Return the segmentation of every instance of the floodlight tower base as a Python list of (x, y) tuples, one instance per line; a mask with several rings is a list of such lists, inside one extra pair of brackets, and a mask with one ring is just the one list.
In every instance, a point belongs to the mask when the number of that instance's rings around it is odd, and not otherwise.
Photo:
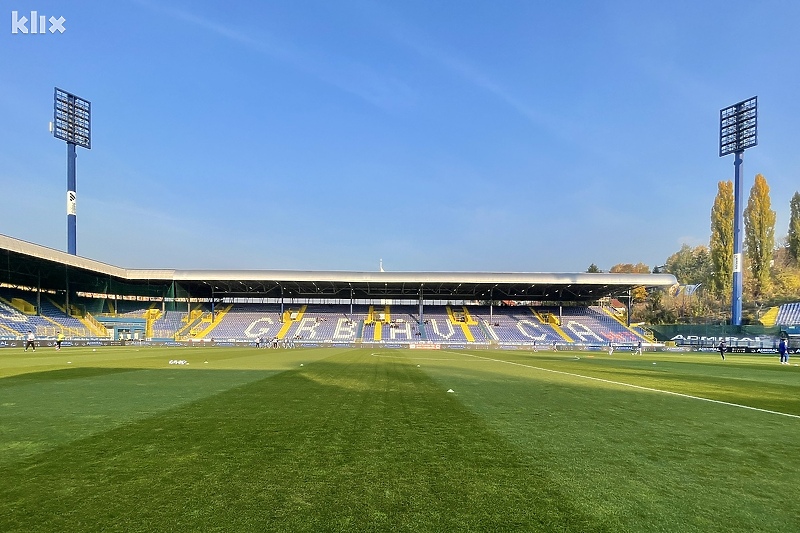
[(77, 156), (75, 143), (68, 142), (67, 145), (67, 250), (69, 254), (76, 255), (76, 160)]
[(743, 155), (744, 151), (736, 151), (734, 162), (735, 172), (734, 195), (734, 214), (733, 267), (731, 313), (731, 324), (737, 326), (741, 325), (742, 321), (742, 298), (743, 278), (742, 274), (743, 224), (743, 179), (742, 175)]

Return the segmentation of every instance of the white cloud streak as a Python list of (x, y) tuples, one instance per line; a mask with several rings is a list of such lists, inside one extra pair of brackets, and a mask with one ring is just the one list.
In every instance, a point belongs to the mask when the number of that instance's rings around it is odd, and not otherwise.
[(225, 25), (186, 11), (154, 4), (146, 0), (133, 0), (146, 9), (160, 13), (185, 23), (199, 28), (265, 56), (288, 65), (324, 83), (356, 97), (376, 107), (390, 111), (396, 108), (405, 106), (414, 100), (414, 93), (408, 85), (395, 77), (384, 75), (368, 65), (346, 57), (325, 57), (321, 54), (299, 49), (292, 44), (278, 39), (262, 30), (257, 36), (250, 34), (243, 30)]

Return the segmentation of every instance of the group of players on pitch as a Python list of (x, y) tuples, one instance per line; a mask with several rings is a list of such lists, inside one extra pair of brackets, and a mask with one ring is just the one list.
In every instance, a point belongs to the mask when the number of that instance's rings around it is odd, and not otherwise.
[[(33, 332), (29, 330), (26, 337), (25, 352), (30, 348), (35, 352), (36, 350), (36, 338)], [(65, 337), (60, 330), (56, 338), (55, 350), (60, 350), (63, 341)]]
[[(789, 353), (787, 344), (786, 339), (782, 337), (779, 342), (778, 349), (781, 364), (789, 365)], [(719, 344), (717, 348), (721, 356), (722, 360), (725, 360), (725, 355), (727, 348), (726, 342), (723, 338)]]
[(255, 347), (258, 348), (274, 348), (272, 349), (283, 348), (288, 349), (295, 348), (295, 341), (300, 339), (299, 335), (292, 338), (279, 339), (277, 336), (270, 339), (264, 339), (259, 337), (255, 342)]

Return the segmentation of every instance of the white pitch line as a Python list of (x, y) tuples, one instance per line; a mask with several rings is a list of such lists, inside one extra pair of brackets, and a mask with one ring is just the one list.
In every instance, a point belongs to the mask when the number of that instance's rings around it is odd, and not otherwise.
[(489, 361), (524, 367), (536, 370), (602, 382), (646, 391), (655, 392), (708, 402), (735, 407), (793, 418), (800, 419), (800, 415), (791, 414), (739, 404), (670, 391), (626, 383), (568, 372), (555, 370), (519, 363), (458, 352), (450, 352), (465, 356), (477, 358)]

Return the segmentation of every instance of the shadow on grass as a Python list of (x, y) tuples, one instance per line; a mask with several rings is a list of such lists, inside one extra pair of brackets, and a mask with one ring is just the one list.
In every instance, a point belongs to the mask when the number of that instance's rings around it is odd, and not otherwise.
[(129, 368), (108, 368), (86, 367), (78, 367), (74, 368), (68, 368), (18, 374), (0, 379), (0, 388), (18, 385), (27, 385), (38, 382), (59, 381), (90, 378), (123, 373), (140, 371), (143, 369)]

